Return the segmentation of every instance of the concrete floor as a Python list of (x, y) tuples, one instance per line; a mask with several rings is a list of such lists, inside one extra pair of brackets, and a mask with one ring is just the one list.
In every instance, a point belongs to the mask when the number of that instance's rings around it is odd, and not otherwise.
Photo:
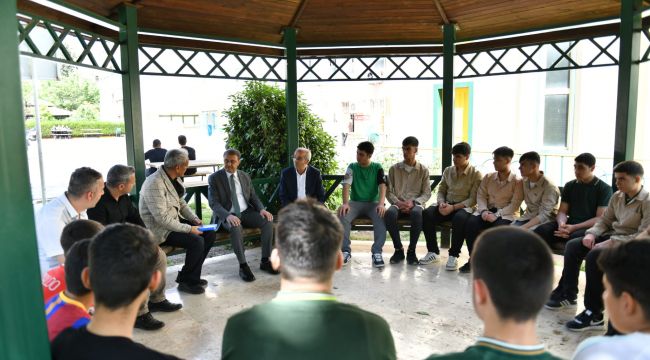
[[(482, 325), (472, 310), (470, 276), (444, 270), (447, 254), (446, 248), (442, 250), (443, 260), (439, 263), (426, 266), (389, 265), (388, 260), (393, 251), (389, 241), (384, 248), (386, 267), (380, 270), (372, 268), (369, 250), (370, 241), (354, 241), (351, 267), (347, 266), (335, 275), (334, 292), (340, 301), (355, 304), (384, 317), (391, 327), (399, 359), (421, 359), (431, 354), (462, 350), (473, 343), (475, 338), (481, 334)], [(169, 267), (167, 296), (170, 301), (183, 303), (183, 310), (173, 313), (156, 313), (155, 317), (167, 323), (163, 329), (151, 332), (135, 330), (135, 340), (155, 349), (187, 359), (216, 359), (220, 357), (222, 334), (228, 317), (241, 310), (272, 299), (279, 288), (279, 278), (262, 272), (258, 268), (260, 249), (247, 250), (247, 258), (257, 278), (254, 283), (245, 283), (239, 279), (237, 262), (233, 253), (208, 259), (204, 265), (202, 277), (210, 282), (204, 295), (179, 294), (175, 287), (175, 278), (180, 266)], [(538, 324), (540, 338), (550, 352), (564, 358), (569, 358), (581, 340), (599, 333), (571, 333), (562, 326), (575, 315), (575, 311), (550, 311), (545, 309), (541, 312)], [(556, 257), (556, 282), (562, 270), (562, 257)], [(466, 249), (462, 250), (460, 265), (467, 261)], [(427, 251), (423, 245), (416, 251), (421, 258)], [(580, 280), (580, 293), (584, 288), (584, 274)], [(578, 311), (582, 310), (582, 298), (580, 298)]]

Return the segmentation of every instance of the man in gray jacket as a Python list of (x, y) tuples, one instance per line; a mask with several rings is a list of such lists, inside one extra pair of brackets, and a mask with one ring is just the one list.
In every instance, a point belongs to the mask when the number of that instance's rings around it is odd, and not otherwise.
[(279, 274), (271, 267), (270, 259), (273, 234), (273, 215), (267, 211), (257, 196), (252, 186), (252, 182), (248, 174), (237, 169), (240, 163), (241, 155), (239, 151), (234, 149), (228, 149), (223, 153), (224, 168), (210, 175), (208, 179), (208, 198), (210, 207), (213, 211), (212, 222), (224, 227), (230, 234), (232, 247), (240, 264), (239, 275), (245, 281), (249, 282), (254, 281), (255, 277), (247, 263), (244, 252), (242, 231), (243, 227), (261, 229), (262, 255), (260, 269), (271, 274)]
[(161, 170), (146, 178), (141, 189), (139, 207), (140, 214), (147, 228), (152, 231), (159, 245), (177, 247), (186, 249), (185, 263), (176, 280), (179, 291), (194, 294), (203, 294), (207, 281), (200, 278), (203, 263), (216, 238), (215, 231), (202, 232), (198, 229), (202, 222), (192, 211), (183, 199), (185, 191), (181, 178), (188, 166), (189, 160), (187, 152), (182, 149), (174, 149), (167, 152)]

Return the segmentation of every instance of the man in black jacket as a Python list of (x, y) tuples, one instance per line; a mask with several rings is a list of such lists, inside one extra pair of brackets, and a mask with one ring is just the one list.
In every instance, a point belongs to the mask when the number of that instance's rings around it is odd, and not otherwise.
[(281, 173), (279, 195), (281, 202), (281, 206), (283, 207), (298, 199), (302, 199), (306, 197), (311, 197), (324, 204), (325, 199), (325, 194), (320, 171), (309, 165), (311, 157), (311, 150), (301, 147), (295, 150), (293, 157), (294, 166), (283, 169)]
[[(104, 192), (96, 206), (87, 211), (89, 219), (97, 221), (105, 226), (117, 223), (129, 223), (143, 227), (146, 227), (137, 209), (131, 200), (129, 194), (135, 183), (135, 169), (129, 166), (121, 165), (115, 165), (108, 171)], [(163, 322), (153, 318), (151, 311), (173, 312), (182, 308), (182, 304), (173, 304), (166, 299), (164, 291), (165, 287), (166, 253), (158, 246), (158, 261), (156, 269), (161, 272), (161, 284), (150, 295), (148, 300), (140, 307), (134, 327), (146, 330), (154, 330), (164, 327)]]

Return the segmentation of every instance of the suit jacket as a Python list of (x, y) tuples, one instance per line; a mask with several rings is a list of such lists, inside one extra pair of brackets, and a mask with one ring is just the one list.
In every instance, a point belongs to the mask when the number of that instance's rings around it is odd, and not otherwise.
[[(208, 176), (208, 195), (209, 205), (213, 212), (211, 223), (217, 224), (221, 225), (231, 213), (230, 210), (232, 207), (231, 194), (228, 175), (224, 168)], [(243, 195), (247, 202), (248, 207), (258, 211), (266, 209), (259, 199), (254, 189), (249, 175), (243, 171), (237, 170), (237, 175), (242, 188)]]
[[(281, 173), (279, 194), (281, 202), (281, 206), (283, 207), (296, 200), (298, 188), (297, 181), (296, 170), (294, 166), (283, 169)], [(308, 166), (306, 172), (305, 194), (316, 199), (323, 204), (325, 200), (325, 191), (322, 183), (322, 179), (320, 171), (312, 166)]]
[[(153, 233), (158, 244), (163, 243), (171, 232), (189, 233), (192, 225), (180, 223), (180, 216), (191, 222), (199, 219), (187, 205), (182, 196), (179, 196), (167, 173), (162, 168), (145, 179), (140, 192), (139, 211), (143, 221), (148, 229)], [(182, 185), (183, 183), (180, 178), (174, 179)]]

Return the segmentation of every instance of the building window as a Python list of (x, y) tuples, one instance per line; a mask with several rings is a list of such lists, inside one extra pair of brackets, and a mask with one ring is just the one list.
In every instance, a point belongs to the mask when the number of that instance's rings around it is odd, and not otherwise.
[[(544, 115), (543, 142), (543, 146), (560, 147), (568, 147), (569, 102), (570, 88), (570, 70), (556, 70), (546, 72)], [(557, 50), (553, 49), (547, 52), (547, 64), (551, 65), (556, 62), (561, 55)], [(568, 67), (568, 60), (563, 58), (554, 66), (557, 68)], [(558, 44), (563, 51), (567, 49), (570, 43)]]

